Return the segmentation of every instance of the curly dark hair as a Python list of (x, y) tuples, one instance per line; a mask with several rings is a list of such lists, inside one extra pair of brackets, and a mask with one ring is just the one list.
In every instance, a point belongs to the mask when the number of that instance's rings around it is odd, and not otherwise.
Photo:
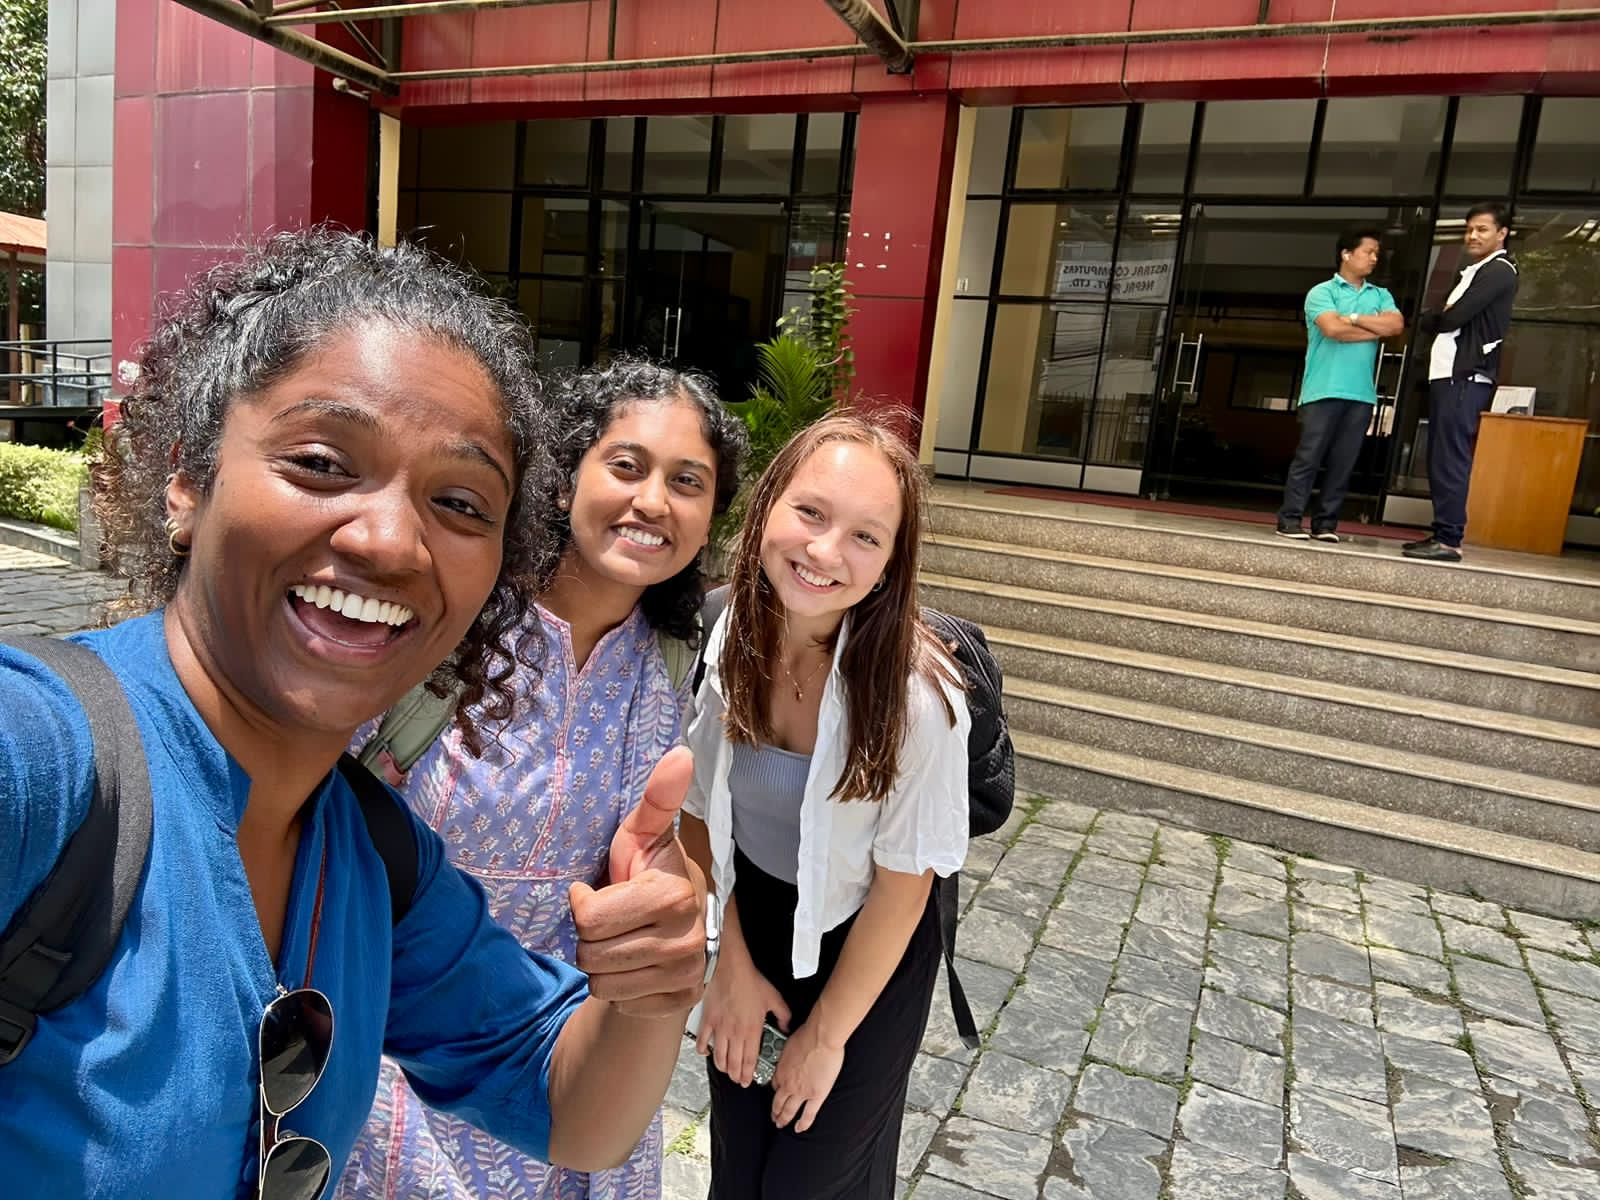
[[(744, 424), (722, 404), (707, 377), (691, 371), (679, 371), (636, 356), (616, 356), (605, 365), (572, 372), (550, 385), (550, 401), (562, 431), (554, 452), (564, 494), (571, 495), (580, 461), (618, 417), (636, 402), (686, 402), (700, 411), (703, 435), (717, 457), (713, 514), (726, 511), (738, 490), (741, 465), (749, 444)], [(698, 635), (698, 613), (706, 593), (702, 551), (677, 575), (646, 588), (640, 603), (649, 626), (663, 635), (694, 643)], [(562, 552), (572, 539), (569, 515), (561, 511), (553, 529)]]
[(369, 321), (382, 321), (458, 348), (477, 359), (499, 391), (514, 452), (517, 485), (506, 522), (501, 573), (485, 605), (452, 656), (428, 681), (438, 695), (464, 687), (459, 714), (476, 704), (488, 717), (509, 717), (515, 697), (510, 682), (518, 664), (535, 668), (542, 650), (533, 600), (553, 579), (562, 546), (552, 534), (558, 479), (548, 447), (555, 441), (555, 425), (541, 395), (532, 344), (523, 321), (508, 306), (487, 296), (473, 277), (416, 245), (378, 246), (370, 236), (321, 226), (272, 236), (195, 279), (167, 309), (138, 356), (139, 373), (114, 428), (95, 502), (118, 567), (131, 579), (127, 609), (148, 610), (168, 603), (177, 590), (185, 561), (171, 552), (165, 527), (167, 482), (176, 470), (207, 495), (214, 483), (222, 431), (234, 401), (258, 392), (286, 374), (332, 337)]

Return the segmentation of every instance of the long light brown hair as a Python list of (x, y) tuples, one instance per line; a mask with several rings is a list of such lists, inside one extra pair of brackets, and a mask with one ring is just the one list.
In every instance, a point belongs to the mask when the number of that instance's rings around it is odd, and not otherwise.
[(800, 432), (779, 451), (754, 487), (733, 559), (725, 638), (719, 663), (726, 701), (725, 734), (732, 742), (753, 745), (775, 741), (769, 699), (780, 650), (783, 612), (761, 563), (761, 544), (769, 514), (801, 466), (822, 446), (835, 442), (857, 443), (878, 451), (892, 469), (901, 492), (902, 514), (881, 588), (866, 595), (848, 611), (849, 635), (840, 663), (846, 699), (848, 747), (844, 770), (832, 793), (838, 800), (882, 801), (894, 786), (907, 725), (908, 689), (913, 671), (926, 679), (941, 697), (948, 721), (954, 726), (955, 714), (937, 683), (943, 680), (961, 688), (961, 676), (936, 637), (919, 618), (917, 578), (927, 485), (915, 457), (881, 417), (852, 410), (828, 415)]

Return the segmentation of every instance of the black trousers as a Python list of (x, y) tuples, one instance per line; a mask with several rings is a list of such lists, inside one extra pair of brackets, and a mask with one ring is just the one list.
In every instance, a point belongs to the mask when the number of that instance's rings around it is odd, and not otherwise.
[[(937, 911), (931, 898), (901, 960), (877, 1001), (846, 1044), (843, 1067), (814, 1124), (804, 1134), (774, 1127), (771, 1115), (774, 1093), (770, 1086), (739, 1087), (707, 1060), (711, 1098), (712, 1200), (892, 1200), (902, 1117), (911, 1067), (923, 1036), (940, 959)], [(791, 1031), (808, 1017), (837, 961), (854, 918), (825, 935), (817, 974), (795, 981), (790, 968), (796, 888), (761, 871), (742, 854), (735, 854), (736, 888), (740, 926), (757, 968), (776, 987), (792, 1010)]]
[(1442, 544), (1459, 548), (1463, 540), (1470, 475), (1481, 415), (1491, 407), (1496, 385), (1469, 380), (1449, 379), (1429, 381), (1430, 411), (1428, 458), (1431, 497), (1434, 511), (1433, 536)]
[(1335, 530), (1340, 510), (1371, 419), (1373, 405), (1349, 399), (1327, 398), (1299, 405), (1300, 439), (1288, 473), (1283, 500), (1278, 516), (1281, 522), (1298, 523), (1305, 512), (1320, 468), (1324, 472), (1318, 505), (1311, 522), (1314, 532)]

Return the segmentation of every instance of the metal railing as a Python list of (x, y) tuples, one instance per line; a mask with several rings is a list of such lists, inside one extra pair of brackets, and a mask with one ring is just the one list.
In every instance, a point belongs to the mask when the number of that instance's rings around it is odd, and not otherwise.
[(0, 406), (11, 408), (81, 408), (98, 404), (108, 396), (112, 385), (111, 344), (109, 339), (30, 339), (15, 341), (0, 341), (0, 365), (8, 368), (0, 374)]

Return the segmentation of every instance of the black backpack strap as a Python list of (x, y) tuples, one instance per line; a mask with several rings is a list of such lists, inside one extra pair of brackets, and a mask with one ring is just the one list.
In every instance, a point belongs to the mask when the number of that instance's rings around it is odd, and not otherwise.
[(37, 1014), (59, 1008), (85, 991), (101, 974), (112, 955), (144, 871), (151, 839), (152, 797), (143, 742), (123, 688), (98, 654), (80, 644), (39, 637), (8, 638), (7, 644), (39, 660), (65, 681), (82, 705), (88, 721), (95, 760), (94, 790), (85, 818), (68, 841), (54, 867), (0, 935), (0, 1067), (18, 1057), (35, 1031)]
[(712, 630), (726, 607), (729, 596), (729, 585), (722, 585), (705, 594), (700, 610), (700, 633), (693, 673), (691, 694), (697, 693), (705, 672), (705, 652)]
[(948, 988), (952, 1011), (957, 1031), (964, 1045), (969, 1049), (979, 1049), (980, 1040), (974, 1017), (953, 961), (953, 955), (959, 904), (959, 872), (946, 877), (935, 876), (933, 887), (934, 899), (938, 909), (938, 922), (941, 950), (945, 962)]
[(408, 912), (414, 898), (418, 882), (419, 862), (415, 831), (399, 797), (349, 754), (341, 755), (338, 768), (357, 797), (370, 839), (384, 863), (390, 890), (392, 923), (397, 926)]

